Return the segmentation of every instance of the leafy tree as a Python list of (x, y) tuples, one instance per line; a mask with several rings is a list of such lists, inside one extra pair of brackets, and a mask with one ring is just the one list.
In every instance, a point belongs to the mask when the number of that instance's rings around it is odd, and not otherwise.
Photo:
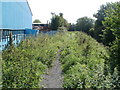
[(59, 15), (53, 14), (55, 13), (51, 13), (52, 15), (51, 24), (51, 28), (54, 30), (58, 30), (59, 27), (63, 27), (68, 28), (69, 25), (66, 19), (63, 18), (63, 14), (61, 12)]
[(42, 22), (38, 19), (36, 19), (32, 22), (35, 23), (40, 23)]
[(99, 35), (103, 34), (102, 31), (104, 28), (103, 24), (102, 23), (103, 19), (104, 21), (106, 7), (105, 5), (101, 5), (100, 8), (97, 13), (93, 15), (96, 19), (97, 17), (97, 20), (95, 22), (95, 28), (94, 29), (95, 37), (99, 42), (103, 40), (100, 39), (103, 38)]
[(105, 32), (103, 37), (103, 31), (105, 28), (105, 27), (102, 22), (102, 20), (103, 22), (106, 16), (106, 10), (111, 8), (114, 6), (110, 3), (105, 4), (107, 5), (101, 5), (100, 8), (97, 13), (93, 15), (96, 19), (97, 17), (97, 19), (95, 22), (94, 34), (96, 36), (94, 36), (96, 40), (97, 38), (97, 41), (102, 42), (106, 45), (107, 45), (114, 40), (114, 36), (110, 30), (108, 30), (106, 34)]
[(57, 30), (60, 24), (60, 20), (59, 16), (55, 15), (56, 16), (52, 16), (51, 25), (50, 27), (54, 30)]
[[(111, 50), (112, 62), (111, 60), (112, 64), (111, 63), (112, 67), (117, 67), (118, 71), (120, 72), (120, 56), (119, 58), (120, 54), (120, 2), (115, 2), (117, 3), (111, 3), (112, 7), (111, 5), (111, 8), (107, 9), (106, 12), (106, 16), (104, 22), (103, 20), (103, 24), (105, 28), (104, 32), (105, 34), (109, 32), (107, 31), (113, 32), (111, 33), (115, 36), (115, 40), (112, 45)], [(109, 40), (110, 38), (112, 36), (109, 36)], [(119, 74), (120, 77), (120, 73)]]
[(103, 21), (103, 25), (105, 26), (105, 31), (103, 32), (106, 32), (106, 30), (111, 30), (116, 37), (116, 39), (120, 39), (120, 2), (115, 2), (117, 3), (111, 3), (112, 7), (111, 5), (111, 8), (107, 9), (106, 12), (107, 17), (105, 17), (105, 21)]
[(90, 18), (86, 17), (81, 17), (83, 18), (79, 18), (77, 21), (76, 28), (76, 30), (85, 32), (89, 34), (89, 30), (94, 27), (94, 20)]

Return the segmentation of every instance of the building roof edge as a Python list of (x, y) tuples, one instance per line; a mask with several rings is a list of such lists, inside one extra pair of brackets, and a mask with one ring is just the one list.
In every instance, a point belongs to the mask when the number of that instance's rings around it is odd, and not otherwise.
[(28, 0), (26, 0), (27, 3), (32, 16), (33, 16), (33, 14), (29, 4)]

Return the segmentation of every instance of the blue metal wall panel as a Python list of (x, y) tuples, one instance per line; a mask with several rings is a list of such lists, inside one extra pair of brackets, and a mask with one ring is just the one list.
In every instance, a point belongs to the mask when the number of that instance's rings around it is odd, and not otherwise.
[(27, 29), (32, 29), (32, 15), (28, 5), (27, 2), (2, 2), (2, 17), (3, 15), (2, 20), (3, 20), (2, 23), (3, 26), (1, 27), (4, 29), (24, 29), (29, 28)]
[(2, 3), (0, 1), (0, 30), (2, 27)]
[[(28, 4), (26, 0), (0, 0), (0, 29), (4, 29), (3, 30), (4, 31), (2, 32), (1, 32), (0, 36), (1, 36), (0, 41), (0, 51), (4, 49), (5, 49), (5, 48), (9, 41), (9, 34), (12, 33), (13, 35), (13, 41), (14, 39), (13, 43), (15, 44), (16, 47), (21, 41), (21, 40), (26, 39), (24, 38), (30, 35), (36, 36), (38, 34), (38, 30), (32, 30), (32, 13)], [(2, 31), (2, 30), (1, 30), (0, 31)]]

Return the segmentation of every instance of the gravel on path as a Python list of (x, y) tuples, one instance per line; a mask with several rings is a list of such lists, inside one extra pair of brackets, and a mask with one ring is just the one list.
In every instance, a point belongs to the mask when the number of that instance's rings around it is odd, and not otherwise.
[(41, 86), (44, 88), (62, 88), (63, 80), (61, 66), (59, 58), (60, 60), (60, 50), (58, 50), (58, 54), (56, 55), (56, 59), (53, 63), (53, 67), (48, 70), (48, 74), (43, 75), (43, 79), (41, 83)]

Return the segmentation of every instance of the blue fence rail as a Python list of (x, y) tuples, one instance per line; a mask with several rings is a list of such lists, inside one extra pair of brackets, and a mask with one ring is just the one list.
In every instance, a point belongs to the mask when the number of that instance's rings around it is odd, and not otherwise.
[(53, 35), (57, 33), (59, 31), (40, 31), (40, 33), (51, 35)]
[(24, 29), (26, 30), (3, 30), (2, 33), (2, 37), (0, 37), (0, 51), (4, 50), (5, 48), (8, 44), (10, 40), (10, 35), (9, 37), (10, 33), (12, 33), (13, 44), (16, 46), (23, 40), (28, 37), (31, 36), (36, 36), (40, 33), (46, 34), (53, 35), (57, 33), (57, 31), (43, 31), (28, 29)]
[(4, 30), (2, 31), (1, 29), (1, 34), (2, 34), (0, 38), (0, 51), (4, 50), (5, 48), (8, 44), (10, 40), (10, 36), (9, 36), (11, 32), (12, 34), (13, 44), (16, 46), (23, 40), (29, 36), (37, 36), (39, 32), (38, 30), (26, 29), (24, 30)]

